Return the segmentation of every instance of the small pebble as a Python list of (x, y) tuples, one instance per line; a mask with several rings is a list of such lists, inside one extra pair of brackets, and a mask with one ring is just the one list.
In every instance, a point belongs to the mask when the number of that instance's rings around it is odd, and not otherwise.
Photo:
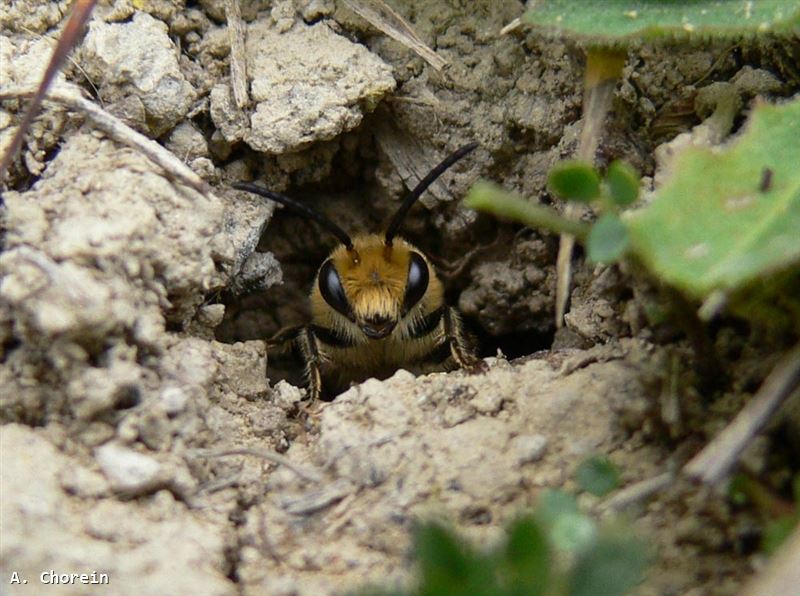
[(523, 464), (535, 462), (541, 459), (545, 453), (548, 441), (546, 437), (540, 434), (524, 435), (515, 437), (512, 441), (512, 448), (516, 455), (517, 460), (519, 464)]
[(161, 464), (153, 458), (113, 443), (109, 443), (96, 450), (95, 454), (99, 465), (110, 483), (113, 490), (131, 495), (143, 494), (164, 485)]
[(159, 399), (164, 408), (164, 411), (171, 417), (181, 413), (185, 410), (189, 397), (187, 393), (183, 389), (176, 387), (169, 387), (160, 392)]

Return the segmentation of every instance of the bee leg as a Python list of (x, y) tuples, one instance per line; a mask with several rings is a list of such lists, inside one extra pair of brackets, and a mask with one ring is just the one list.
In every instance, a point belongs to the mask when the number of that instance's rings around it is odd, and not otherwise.
[(312, 404), (320, 398), (322, 388), (321, 371), (320, 372), (321, 360), (317, 339), (313, 331), (309, 327), (305, 327), (300, 330), (295, 341), (305, 363), (305, 374), (308, 385), (309, 400)]
[(266, 341), (268, 350), (283, 353), (288, 353), (296, 347), (299, 335), (301, 334), (304, 328), (303, 326), (294, 326), (283, 329)]
[(461, 368), (473, 374), (487, 371), (487, 367), (484, 361), (478, 358), (475, 354), (469, 338), (464, 328), (459, 314), (452, 306), (445, 309), (444, 318), (444, 327), (446, 339), (449, 345), (451, 355), (456, 364)]

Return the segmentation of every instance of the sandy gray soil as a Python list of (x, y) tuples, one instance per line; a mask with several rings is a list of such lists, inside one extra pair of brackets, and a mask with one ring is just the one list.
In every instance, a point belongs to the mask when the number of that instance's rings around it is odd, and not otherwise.
[[(242, 1), (250, 104), (239, 109), (230, 86), (230, 44), (221, 0), (100, 3), (84, 41), (56, 85), (77, 85), (108, 111), (166, 147), (212, 186), (205, 195), (176, 182), (140, 153), (100, 133), (80, 115), (49, 103), (32, 128), (3, 195), (0, 265), (0, 533), (0, 583), (3, 594), (38, 594), (40, 573), (108, 573), (114, 594), (327, 594), (355, 588), (369, 581), (410, 582), (409, 531), (414, 519), (436, 516), (454, 522), (470, 537), (489, 542), (546, 487), (577, 491), (571, 473), (588, 454), (606, 454), (620, 467), (624, 486), (673, 470), (727, 421), (769, 370), (775, 347), (732, 326), (713, 339), (726, 371), (714, 389), (723, 398), (711, 404), (697, 387), (691, 348), (675, 326), (650, 322), (655, 290), (615, 268), (590, 268), (577, 257), (574, 293), (566, 328), (556, 335), (552, 322), (556, 241), (549, 235), (476, 216), (458, 201), (480, 176), (544, 201), (548, 167), (574, 151), (580, 130), (582, 51), (568, 44), (543, 40), (522, 28), (503, 36), (499, 30), (523, 12), (521, 2), (391, 2), (448, 65), (441, 73), (334, 0)], [(306, 201), (352, 232), (380, 230), (405, 191), (447, 152), (474, 139), (481, 147), (436, 183), (407, 221), (405, 234), (440, 263), (451, 303), (458, 306), (481, 341), (489, 370), (484, 374), (442, 373), (416, 378), (402, 370), (386, 381), (370, 380), (304, 415), (303, 390), (281, 380), (288, 373), (268, 362), (264, 339), (284, 326), (307, 321), (306, 290), (333, 240), (305, 221), (273, 214), (274, 206), (229, 188), (234, 181), (253, 180)], [(783, 96), (798, 90), (798, 75), (786, 66), (792, 49), (769, 43), (737, 53), (724, 46), (633, 50), (597, 157), (602, 165), (621, 156), (652, 177), (655, 144), (699, 122), (690, 108), (695, 88), (713, 80), (736, 84), (745, 105), (756, 95)], [(762, 560), (742, 543), (755, 524), (749, 512), (734, 512), (723, 494), (679, 483), (627, 509), (636, 530), (652, 545), (655, 562), (639, 594), (734, 594)], [(28, 0), (0, 8), (0, 79), (5, 89), (37, 82), (69, 3)], [(8, 143), (20, 113), (20, 101), (0, 103), (0, 149)], [(757, 472), (767, 466), (765, 449), (748, 454), (748, 466)], [(282, 453), (294, 466), (273, 463), (258, 454), (267, 449)], [(601, 515), (605, 504), (582, 494), (581, 505)], [(62, 586), (61, 593), (101, 593), (83, 586)], [(30, 584), (8, 585), (12, 571)]]

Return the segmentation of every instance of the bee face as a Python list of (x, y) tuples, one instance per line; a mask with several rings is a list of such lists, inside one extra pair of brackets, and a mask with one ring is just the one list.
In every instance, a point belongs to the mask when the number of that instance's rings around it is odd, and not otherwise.
[(441, 284), (426, 258), (408, 242), (398, 239), (388, 247), (382, 237), (375, 235), (356, 238), (351, 250), (341, 247), (337, 248), (321, 267), (311, 296), (314, 319), (320, 325), (335, 327), (354, 339), (375, 340), (387, 338), (396, 328), (401, 335), (409, 322), (441, 305), (443, 292)]
[(384, 378), (401, 367), (424, 367), (427, 360), (438, 366), (451, 362), (458, 367), (474, 367), (477, 363), (457, 312), (444, 304), (443, 287), (426, 257), (413, 246), (396, 235), (407, 212), (418, 198), (443, 172), (478, 146), (472, 142), (455, 151), (429, 172), (405, 198), (382, 235), (361, 236), (354, 239), (327, 217), (288, 197), (248, 183), (235, 183), (234, 188), (254, 193), (288, 207), (321, 225), (338, 238), (341, 243), (321, 266), (311, 293), (312, 324), (287, 330), (272, 340), (272, 345), (285, 345), (297, 348), (306, 364), (306, 375), (312, 400), (320, 396), (324, 378), (340, 388), (372, 376)]

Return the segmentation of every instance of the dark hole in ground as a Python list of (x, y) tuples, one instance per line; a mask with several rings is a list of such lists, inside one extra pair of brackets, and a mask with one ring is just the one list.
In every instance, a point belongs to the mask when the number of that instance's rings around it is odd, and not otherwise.
[[(261, 252), (272, 252), (282, 266), (284, 283), (261, 292), (241, 296), (223, 295), (220, 300), (227, 306), (225, 319), (216, 331), (216, 339), (228, 343), (256, 339), (268, 339), (287, 327), (308, 324), (310, 320), (308, 294), (319, 266), (337, 244), (336, 239), (320, 226), (281, 208), (268, 224), (257, 250)], [(322, 213), (354, 237), (360, 233), (382, 233), (400, 203), (400, 197), (387, 197), (387, 191), (376, 179), (377, 162), (372, 160), (375, 154), (368, 150), (365, 156), (360, 154), (356, 164), (342, 164), (342, 153), (334, 157), (329, 178), (322, 183), (298, 184), (283, 193)], [(496, 257), (499, 245), (514, 241), (518, 226), (500, 224), (492, 218), (481, 217), (458, 237), (449, 237), (433, 224), (437, 217), (452, 218), (456, 203), (440, 205), (432, 212), (418, 203), (410, 211), (399, 233), (429, 257), (446, 287), (446, 304), (457, 305), (460, 294), (470, 282), (469, 270), (483, 259)], [(510, 360), (550, 347), (553, 333), (537, 333), (527, 330), (492, 336), (475, 320), (465, 318), (465, 325), (475, 339), (480, 357), (496, 356), (499, 349)], [(283, 379), (295, 385), (303, 385), (302, 363), (290, 353), (282, 354), (271, 348), (269, 355), (270, 382), (274, 383)], [(449, 275), (450, 265), (462, 263), (466, 254), (483, 244), (487, 250), (468, 260), (465, 267), (456, 267), (461, 273)]]
[(532, 354), (538, 351), (549, 349), (553, 342), (554, 333), (538, 333), (528, 330), (498, 335), (491, 335), (467, 319), (466, 324), (477, 341), (479, 355), (483, 358), (496, 356), (499, 349), (507, 359), (511, 360)]

